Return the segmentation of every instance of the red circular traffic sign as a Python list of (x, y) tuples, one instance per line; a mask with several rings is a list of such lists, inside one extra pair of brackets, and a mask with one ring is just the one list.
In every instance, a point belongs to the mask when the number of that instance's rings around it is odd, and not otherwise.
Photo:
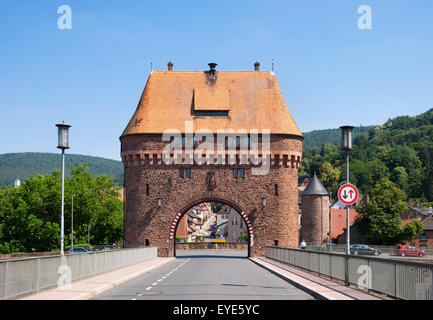
[(350, 205), (354, 204), (357, 201), (358, 197), (358, 192), (357, 188), (353, 185), (349, 183), (346, 183), (341, 186), (338, 191), (338, 197), (339, 199), (343, 204)]

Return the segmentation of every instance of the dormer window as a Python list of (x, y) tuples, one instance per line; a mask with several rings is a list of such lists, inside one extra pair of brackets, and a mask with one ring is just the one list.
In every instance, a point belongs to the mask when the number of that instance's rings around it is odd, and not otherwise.
[(198, 117), (228, 117), (230, 109), (230, 94), (227, 88), (212, 87), (214, 88), (202, 88), (194, 89), (193, 94), (193, 114)]
[(194, 115), (200, 117), (228, 117), (228, 111), (221, 111), (203, 110), (198, 110), (194, 112)]

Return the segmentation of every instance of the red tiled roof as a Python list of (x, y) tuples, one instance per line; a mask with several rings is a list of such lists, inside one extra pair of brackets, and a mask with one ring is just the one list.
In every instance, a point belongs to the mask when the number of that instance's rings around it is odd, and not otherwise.
[[(346, 209), (331, 209), (331, 236), (332, 238), (336, 238), (341, 235), (345, 233), (344, 232), (346, 228)], [(349, 223), (351, 227), (354, 224), (356, 217), (360, 214), (353, 209), (350, 209), (349, 213), (350, 217), (349, 218)]]
[[(185, 121), (193, 121), (194, 130), (207, 129), (214, 133), (219, 129), (244, 129), (248, 131), (252, 129), (262, 130), (269, 129), (271, 133), (303, 136), (290, 114), (275, 76), (271, 71), (216, 71), (216, 79), (209, 79), (209, 73), (200, 71), (154, 71), (149, 77), (135, 112), (122, 135), (149, 133), (162, 133), (170, 129), (174, 129), (185, 133)], [(228, 117), (210, 118), (196, 116), (193, 111), (204, 111), (202, 110), (223, 111), (228, 111)]]

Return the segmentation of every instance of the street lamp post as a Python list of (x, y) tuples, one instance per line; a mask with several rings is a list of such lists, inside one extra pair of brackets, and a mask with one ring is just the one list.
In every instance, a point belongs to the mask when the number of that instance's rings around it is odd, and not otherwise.
[[(341, 126), (340, 128), (342, 133), (341, 140), (341, 148), (346, 154), (346, 183), (349, 184), (349, 153), (352, 149), (352, 134), (353, 126)], [(345, 275), (345, 280), (347, 286), (349, 284), (348, 273), (348, 257), (350, 254), (350, 209), (348, 204), (346, 207), (347, 212), (346, 219), (346, 247), (345, 254), (346, 258)]]
[(331, 245), (332, 241), (331, 237), (332, 223), (332, 211), (331, 207), (332, 197), (332, 193), (333, 192), (329, 191), (329, 220), (328, 237), (328, 244)]
[(62, 149), (62, 175), (61, 198), (61, 212), (60, 243), (60, 255), (63, 256), (64, 254), (64, 182), (65, 160), (65, 149), (69, 149), (69, 135), (68, 131), (71, 126), (61, 123), (63, 124), (55, 124), (58, 129), (58, 144), (57, 148)]
[(72, 201), (71, 216), (71, 249), (73, 249), (73, 206), (74, 196), (76, 195), (72, 194)]

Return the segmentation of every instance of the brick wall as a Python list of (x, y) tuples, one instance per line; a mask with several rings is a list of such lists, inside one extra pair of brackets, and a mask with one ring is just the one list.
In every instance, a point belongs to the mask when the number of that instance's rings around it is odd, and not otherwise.
[[(261, 176), (252, 176), (251, 165), (192, 165), (188, 166), (176, 165), (167, 166), (162, 161), (158, 161), (158, 154), (167, 143), (161, 141), (161, 135), (129, 135), (121, 138), (122, 148), (122, 157), (125, 168), (125, 244), (129, 246), (146, 244), (146, 238), (149, 244), (158, 246), (158, 256), (169, 256), (169, 247), (174, 247), (174, 241), (169, 236), (172, 223), (178, 212), (184, 213), (194, 205), (201, 202), (219, 201), (231, 206), (236, 210), (244, 211), (251, 222), (254, 233), (254, 245), (251, 253), (264, 257), (265, 247), (273, 244), (292, 246), (298, 244), (298, 201), (297, 176), (300, 159), (299, 155), (302, 154), (302, 140), (288, 135), (271, 136), (271, 151), (282, 156), (273, 159), (269, 173)], [(207, 173), (213, 171), (217, 187), (209, 192), (205, 185)], [(234, 179), (232, 167), (245, 168), (245, 179)], [(179, 167), (191, 167), (191, 178), (179, 178)], [(267, 205), (262, 207), (262, 196), (267, 198)], [(162, 198), (161, 208), (157, 204), (157, 198)], [(275, 195), (275, 184), (278, 184), (278, 195)], [(149, 193), (145, 194), (147, 184)]]
[(302, 226), (301, 230), (302, 238), (308, 243), (322, 243), (322, 241), (328, 237), (329, 227), (329, 196), (313, 195), (303, 195), (302, 198), (301, 212), (302, 212), (301, 222)]

